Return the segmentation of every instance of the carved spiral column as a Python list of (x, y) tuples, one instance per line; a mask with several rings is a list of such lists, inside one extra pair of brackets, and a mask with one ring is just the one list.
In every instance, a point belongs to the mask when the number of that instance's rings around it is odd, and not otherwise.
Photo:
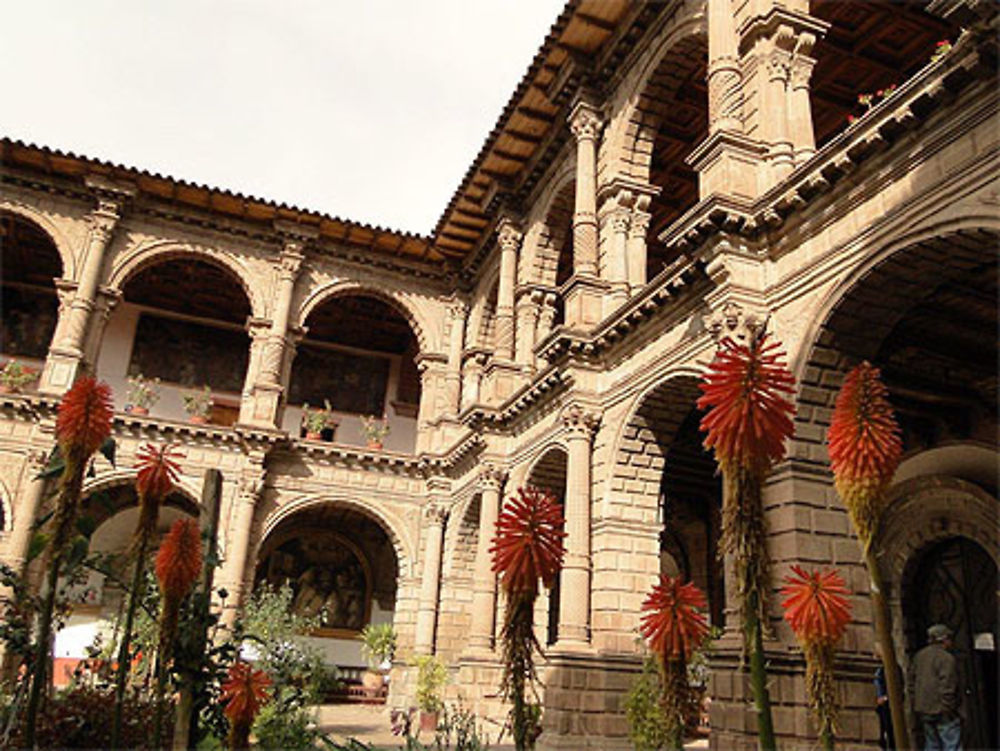
[(652, 214), (647, 210), (650, 202), (649, 196), (639, 195), (636, 199), (632, 207), (626, 244), (627, 271), (630, 295), (635, 295), (647, 284), (647, 245), (646, 238)]
[(709, 58), (707, 76), (709, 103), (709, 133), (724, 131), (739, 133), (743, 131), (742, 112), (742, 76), (738, 54), (738, 42), (733, 23), (734, 13), (731, 0), (708, 0), (708, 50)]
[(443, 503), (433, 502), (424, 509), (424, 523), (425, 541), (423, 569), (418, 608), (415, 641), (415, 653), (420, 654), (432, 654), (434, 650), (434, 641), (437, 622), (444, 530), (448, 515), (448, 509)]
[(462, 410), (466, 409), (471, 406), (482, 402), (481, 393), (484, 371), (488, 356), (485, 351), (478, 349), (465, 351), (462, 381)]
[(557, 648), (566, 649), (584, 647), (589, 643), (591, 576), (591, 443), (600, 421), (600, 416), (577, 405), (572, 405), (564, 411), (562, 418), (568, 447), (565, 512), (566, 521), (565, 556), (560, 578), (559, 624)]
[(84, 352), (84, 359), (95, 368), (99, 355), (103, 339), (104, 332), (112, 314), (122, 298), (122, 294), (119, 290), (103, 289), (99, 294), (88, 332)]
[(516, 280), (517, 259), (522, 237), (522, 233), (511, 220), (505, 217), (500, 221), (497, 233), (500, 250), (500, 267), (495, 324), (496, 328), (495, 343), (497, 359), (510, 361), (514, 358), (514, 287)]
[(254, 387), (258, 380), (268, 335), (270, 331), (270, 323), (264, 319), (250, 318), (245, 325), (250, 341), (250, 345), (248, 361), (241, 398), (239, 424), (252, 424), (254, 417)]
[(570, 115), (570, 128), (576, 140), (577, 154), (574, 215), (573, 220), (573, 246), (574, 274), (595, 277), (598, 273), (598, 229), (596, 213), (596, 142), (602, 125), (598, 110), (592, 105), (584, 101), (579, 101)]
[(41, 450), (32, 450), (27, 454), (16, 504), (13, 509), (13, 524), (7, 543), (5, 561), (14, 571), (20, 573), (25, 563), (29, 549), (35, 521), (44, 495), (46, 480), (37, 477), (47, 464), (47, 453)]
[(276, 287), (271, 327), (260, 374), (262, 383), (280, 387), (283, 362), (287, 343), (287, 335), (295, 284), (304, 258), (303, 245), (300, 240), (287, 240), (277, 261), (278, 281)]
[(534, 350), (536, 342), (536, 334), (540, 311), (540, 306), (543, 296), (541, 292), (533, 289), (525, 288), (520, 291), (516, 305), (517, 332), (515, 361), (531, 374), (536, 368)]
[(229, 524), (227, 528), (227, 549), (220, 576), (219, 586), (226, 588), (229, 594), (226, 600), (226, 609), (223, 614), (223, 624), (230, 627), (234, 621), (237, 612), (243, 603), (243, 592), (247, 568), (247, 558), (257, 504), (263, 493), (266, 470), (263, 465), (263, 456), (253, 458), (241, 474), (235, 500), (229, 516)]
[(446, 389), (447, 413), (457, 416), (461, 408), (462, 352), (467, 311), (467, 306), (463, 301), (455, 300), (449, 304), (449, 345), (446, 378)]
[(557, 296), (554, 292), (548, 292), (543, 294), (540, 306), (538, 323), (536, 329), (536, 344), (540, 343), (546, 339), (551, 333), (554, 327), (554, 323), (557, 312), (556, 306)]
[(629, 293), (629, 278), (627, 252), (627, 241), (631, 215), (630, 206), (634, 197), (630, 191), (621, 191), (612, 199), (614, 204), (609, 217), (611, 236), (607, 267), (610, 289), (605, 298), (605, 317), (628, 299)]
[(482, 652), (492, 650), (496, 614), (497, 576), (493, 571), (490, 550), (495, 532), (501, 501), (502, 489), (505, 477), (504, 471), (494, 465), (486, 464), (479, 475), (479, 485), (481, 493), (478, 539), (474, 568), (472, 614), (468, 646), (470, 650)]
[(816, 61), (809, 55), (816, 41), (815, 35), (803, 32), (798, 38), (790, 64), (790, 71), (788, 97), (789, 125), (795, 165), (800, 164), (808, 160), (815, 152), (815, 135), (811, 111), (810, 85), (811, 77)]

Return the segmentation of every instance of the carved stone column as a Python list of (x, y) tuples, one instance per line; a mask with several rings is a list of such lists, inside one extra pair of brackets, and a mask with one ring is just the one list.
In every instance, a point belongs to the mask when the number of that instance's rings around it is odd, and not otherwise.
[(481, 493), (477, 550), (474, 567), (472, 613), (468, 645), (470, 652), (489, 652), (493, 646), (494, 625), (496, 618), (497, 577), (492, 568), (492, 558), (490, 551), (501, 504), (501, 493), (505, 477), (504, 471), (494, 465), (488, 464), (482, 468), (479, 478), (479, 485)]
[(295, 286), (305, 255), (305, 237), (293, 236), (285, 239), (281, 253), (275, 260), (277, 278), (272, 306), (271, 324), (262, 353), (254, 390), (254, 408), (248, 423), (264, 427), (277, 427), (284, 388), (283, 376), (289, 343), (288, 332)]
[(552, 332), (557, 311), (556, 307), (557, 295), (553, 292), (544, 292), (540, 304), (538, 324), (536, 330), (536, 345), (545, 340)]
[(105, 288), (99, 291), (87, 336), (87, 341), (84, 350), (84, 360), (96, 369), (105, 330), (110, 317), (122, 298), (122, 293), (117, 290)]
[(533, 373), (536, 368), (534, 349), (536, 342), (536, 333), (540, 310), (540, 305), (543, 295), (539, 290), (525, 287), (519, 290), (516, 305), (516, 312), (517, 328), (515, 361), (529, 374)]
[(591, 443), (600, 420), (599, 415), (578, 405), (570, 405), (562, 414), (568, 449), (565, 510), (566, 523), (565, 556), (560, 578), (559, 624), (557, 648), (567, 650), (585, 647), (589, 644), (591, 559), (590, 554), (591, 532)]
[(610, 313), (624, 303), (629, 298), (629, 274), (627, 252), (627, 243), (631, 212), (630, 207), (635, 197), (630, 191), (622, 190), (609, 200), (612, 204), (608, 218), (611, 234), (607, 265), (608, 279), (610, 286), (608, 293), (605, 297), (603, 314), (606, 318)]
[(476, 348), (468, 350), (464, 353), (464, 360), (462, 382), (462, 410), (466, 409), (473, 405), (482, 403), (482, 381), (488, 356), (487, 351)]
[(440, 385), (444, 378), (447, 366), (447, 361), (444, 357), (431, 353), (421, 354), (416, 359), (416, 365), (420, 374), (421, 384), (421, 392), (417, 418), (416, 452), (430, 449), (432, 424), (435, 419), (441, 416), (438, 404)]
[(498, 242), (500, 249), (500, 268), (495, 319), (495, 355), (498, 360), (512, 361), (514, 356), (514, 287), (516, 280), (517, 260), (523, 234), (510, 218), (505, 217), (500, 220), (497, 231)]
[(246, 324), (246, 329), (250, 339), (250, 347), (248, 361), (241, 398), (239, 420), (239, 424), (252, 424), (254, 418), (255, 404), (255, 385), (258, 380), (264, 352), (267, 345), (267, 338), (271, 328), (271, 324), (267, 319), (249, 318)]
[(709, 133), (725, 131), (739, 133), (743, 132), (742, 111), (742, 76), (738, 52), (738, 41), (733, 24), (734, 12), (731, 0), (708, 0), (707, 4), (709, 60), (707, 74), (709, 102)]
[(766, 77), (761, 89), (761, 105), (764, 115), (761, 119), (762, 138), (767, 144), (768, 150), (765, 159), (769, 168), (770, 178), (769, 187), (783, 180), (793, 169), (792, 143), (789, 134), (789, 116), (787, 90), (789, 75), (790, 54), (786, 48), (790, 43), (791, 29), (783, 26), (770, 41), (769, 48), (763, 61)]
[(447, 413), (457, 416), (461, 408), (461, 383), (462, 355), (466, 318), (468, 307), (463, 301), (455, 299), (449, 305), (449, 345), (446, 378), (446, 391)]
[(816, 60), (809, 56), (816, 41), (816, 35), (806, 32), (800, 35), (796, 43), (790, 63), (790, 78), (788, 94), (789, 127), (793, 151), (793, 158), (796, 166), (808, 160), (815, 152), (815, 135), (811, 113), (810, 82)]
[(647, 234), (652, 214), (647, 210), (651, 200), (649, 196), (641, 195), (636, 197), (631, 210), (626, 248), (627, 271), (630, 295), (635, 295), (644, 287), (647, 281)]
[(29, 451), (26, 458), (16, 504), (13, 509), (13, 525), (6, 544), (5, 561), (14, 571), (20, 573), (25, 563), (31, 542), (34, 524), (44, 495), (46, 480), (36, 478), (47, 464), (47, 454), (40, 449)]
[(596, 276), (598, 272), (597, 256), (598, 246), (598, 232), (596, 212), (596, 145), (601, 126), (600, 114), (596, 107), (581, 99), (576, 104), (569, 116), (570, 128), (576, 140), (576, 154), (577, 158), (573, 226), (573, 265), (574, 275)]
[(96, 306), (96, 299), (107, 250), (123, 209), (122, 196), (112, 196), (100, 191), (97, 196), (97, 206), (87, 217), (89, 228), (75, 293), (64, 320), (60, 322), (60, 338), (52, 344), (39, 384), (39, 391), (50, 394), (61, 394), (72, 384), (84, 359), (88, 328), (91, 315)]
[(432, 502), (424, 509), (424, 522), (423, 527), (425, 538), (423, 569), (418, 608), (415, 641), (415, 653), (420, 654), (432, 654), (434, 650), (434, 642), (437, 622), (444, 529), (448, 516), (448, 508), (441, 502)]
[(218, 584), (230, 593), (225, 602), (226, 606), (222, 620), (224, 626), (231, 626), (239, 609), (242, 605), (247, 568), (247, 560), (257, 504), (263, 493), (266, 472), (263, 453), (255, 451), (241, 473), (234, 503), (229, 514), (229, 523), (227, 527), (227, 548)]

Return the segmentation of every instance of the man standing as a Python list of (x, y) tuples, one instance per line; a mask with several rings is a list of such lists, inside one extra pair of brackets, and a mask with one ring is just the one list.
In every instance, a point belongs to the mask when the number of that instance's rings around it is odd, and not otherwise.
[(944, 624), (935, 624), (928, 629), (927, 634), (929, 643), (916, 654), (912, 664), (913, 708), (923, 728), (925, 751), (961, 751), (961, 720), (959, 714), (960, 694), (957, 660), (949, 651), (952, 645), (952, 631)]

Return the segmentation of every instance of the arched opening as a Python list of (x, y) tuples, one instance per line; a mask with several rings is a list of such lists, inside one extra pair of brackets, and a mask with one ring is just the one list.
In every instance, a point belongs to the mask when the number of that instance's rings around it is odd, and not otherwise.
[(902, 598), (907, 653), (911, 657), (926, 644), (926, 631), (929, 626), (939, 623), (947, 625), (954, 632), (953, 651), (958, 661), (964, 685), (963, 710), (963, 743), (965, 748), (997, 748), (1000, 738), (996, 709), (998, 701), (997, 684), (998, 672), (997, 647), (1000, 642), (997, 593), (998, 576), (996, 563), (982, 547), (970, 539), (958, 536), (938, 541), (917, 552), (906, 565)]
[[(549, 287), (560, 288), (573, 276), (573, 222), (575, 191), (575, 181), (571, 180), (562, 186), (554, 198), (546, 214), (538, 240), (536, 262), (536, 277), (538, 282)], [(553, 328), (565, 322), (564, 302), (561, 293), (556, 298)]]
[[(560, 447), (553, 447), (546, 451), (533, 467), (526, 483), (551, 493), (564, 508), (565, 506), (567, 462), (568, 458), (566, 451)], [(560, 597), (560, 580), (558, 578), (548, 594), (548, 601), (545, 611), (545, 644), (550, 645), (555, 644), (558, 639)]]
[(707, 53), (707, 40), (703, 35), (683, 38), (667, 52), (643, 86), (633, 118), (636, 134), (630, 161), (633, 176), (661, 189), (651, 200), (648, 211), (651, 215), (647, 235), (646, 278), (651, 279), (667, 264), (673, 261), (657, 238), (678, 218), (699, 201), (698, 175), (687, 163), (687, 156), (708, 136)]
[(63, 273), (61, 258), (55, 245), (47, 233), (34, 223), (9, 213), (0, 212), (0, 351), (4, 356), (4, 362), (14, 360), (26, 368), (36, 372), (40, 371), (48, 352), (58, 319), (59, 302), (55, 282)]
[(319, 627), (311, 636), (312, 643), (320, 650), (328, 664), (338, 666), (348, 678), (358, 677), (365, 666), (360, 650), (359, 632), (368, 624), (392, 623), (395, 611), (399, 564), (392, 539), (376, 519), (354, 508), (330, 502), (299, 510), (282, 519), (268, 534), (259, 551), (254, 577), (255, 588), (264, 584), (274, 586), (289, 585), (293, 591), (293, 608), (298, 614), (318, 619)]
[[(84, 577), (67, 588), (71, 611), (64, 625), (55, 636), (53, 680), (56, 686), (66, 685), (79, 661), (88, 657), (88, 650), (96, 646), (106, 646), (113, 642), (115, 625), (122, 615), (126, 599), (125, 590), (118, 576), (107, 577), (95, 570), (87, 570)], [(138, 520), (138, 500), (133, 483), (124, 483), (90, 493), (82, 502), (81, 515), (94, 530), (90, 538), (89, 552), (122, 563), (132, 541)], [(177, 519), (187, 516), (198, 517), (198, 505), (184, 493), (174, 491), (160, 508), (157, 524), (149, 554), (152, 559), (163, 537)], [(121, 565), (113, 567), (121, 575)]]
[(922, 2), (844, 2), (837, 0), (813, 0), (810, 12), (831, 25), (816, 44), (812, 54), (817, 62), (811, 78), (810, 96), (816, 144), (820, 147), (846, 128), (849, 117), (862, 116), (868, 107), (859, 101), (859, 96), (874, 95), (873, 105), (880, 101), (879, 93), (902, 84), (929, 62), (939, 41), (956, 39), (959, 29), (941, 18), (927, 13)]
[(389, 432), (383, 441), (387, 449), (413, 452), (416, 438), (416, 420), (421, 394), (421, 382), (416, 360), (419, 350), (418, 341), (409, 322), (395, 306), (373, 295), (360, 292), (330, 297), (312, 310), (305, 321), (306, 336), (298, 345), (291, 371), (288, 400), (283, 427), (299, 435), (304, 406), (322, 407), (328, 402), (334, 418), (323, 434), (324, 439), (352, 445), (365, 445), (366, 437), (362, 429), (362, 419), (367, 416), (387, 417)]
[(205, 400), (204, 416), (214, 424), (231, 425), (236, 421), (248, 363), (250, 340), (245, 326), (252, 309), (241, 284), (227, 268), (199, 258), (177, 256), (154, 261), (135, 272), (123, 285), (123, 299), (111, 315), (103, 338), (98, 364), (98, 373), (113, 387), (118, 408), (135, 408), (142, 401), (130, 386), (128, 378), (160, 379), (159, 398), (150, 408), (153, 415), (184, 420), (194, 415), (191, 397), (201, 396), (207, 386), (212, 396)]

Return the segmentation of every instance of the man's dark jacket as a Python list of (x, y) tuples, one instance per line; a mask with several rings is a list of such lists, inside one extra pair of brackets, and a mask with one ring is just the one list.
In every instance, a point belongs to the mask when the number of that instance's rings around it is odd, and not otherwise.
[(926, 646), (915, 655), (912, 667), (913, 677), (913, 708), (916, 713), (924, 715), (938, 715), (953, 716), (958, 713), (960, 697), (958, 683), (957, 659), (939, 643), (933, 643)]

